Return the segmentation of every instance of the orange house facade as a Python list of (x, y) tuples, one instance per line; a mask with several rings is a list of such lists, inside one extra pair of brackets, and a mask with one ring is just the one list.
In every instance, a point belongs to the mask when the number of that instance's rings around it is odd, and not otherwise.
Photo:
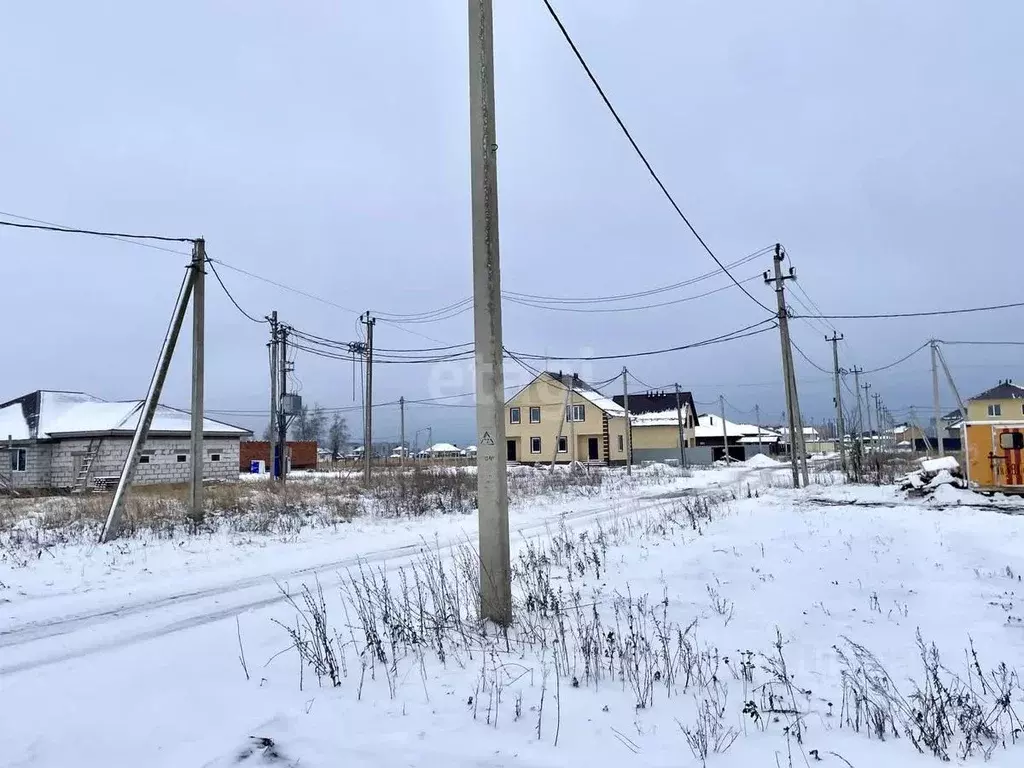
[(1007, 380), (967, 402), (967, 416), (963, 426), (968, 480), (972, 488), (979, 491), (1024, 494), (1024, 389)]

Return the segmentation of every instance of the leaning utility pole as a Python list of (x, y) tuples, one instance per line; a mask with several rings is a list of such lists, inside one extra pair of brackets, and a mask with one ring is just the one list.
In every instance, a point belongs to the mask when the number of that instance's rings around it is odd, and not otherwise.
[(145, 442), (157, 408), (165, 379), (190, 300), (196, 273), (194, 259), (190, 264), (173, 313), (170, 329), (163, 343), (145, 400), (142, 404), (138, 423), (132, 438), (119, 480), (112, 499), (100, 538), (101, 543), (109, 542), (119, 534), (124, 495), (129, 487), (136, 470), (140, 453)]
[(279, 325), (278, 330), (278, 348), (277, 359), (279, 379), (277, 416), (278, 414), (277, 431), (278, 453), (278, 478), (282, 483), (286, 480), (288, 472), (288, 451), (287, 438), (288, 414), (285, 409), (287, 390), (287, 375), (289, 371), (287, 353), (287, 347), (288, 325)]
[(632, 462), (632, 448), (631, 425), (629, 406), (628, 389), (628, 375), (627, 368), (623, 367), (622, 375), (623, 381), (623, 396), (625, 416), (625, 421), (626, 467), (627, 475), (631, 476)]
[(481, 616), (506, 627), (512, 623), (511, 575), (504, 407), (504, 392), (498, 216), (497, 147), (494, 104), (492, 0), (468, 0), (472, 220), (475, 360), (478, 444), (478, 514)]
[(400, 466), (404, 468), (406, 461), (405, 456), (407, 451), (405, 443), (405, 400), (403, 395), (399, 398), (400, 410)]
[(725, 406), (724, 395), (720, 394), (719, 399), (721, 419), (722, 419), (723, 447), (723, 459), (727, 465), (730, 458), (728, 447), (727, 423), (725, 413)]
[(845, 443), (845, 431), (840, 380), (840, 372), (838, 353), (838, 342), (844, 338), (840, 333), (834, 331), (832, 338), (826, 337), (826, 341), (831, 341), (833, 346), (835, 403), (839, 446), (840, 452), (841, 468), (845, 471), (847, 467)]
[(680, 469), (686, 467), (685, 452), (685, 429), (683, 420), (679, 384), (675, 383), (675, 398), (678, 428), (678, 435), (680, 455)]
[(276, 480), (278, 475), (277, 464), (278, 448), (278, 411), (279, 407), (278, 370), (278, 314), (275, 309), (269, 318), (271, 333), (271, 340), (268, 345), (270, 362), (270, 393), (271, 397), (270, 408), (269, 434), (270, 450), (269, 472), (271, 480)]
[[(940, 457), (944, 456), (944, 444), (941, 426), (942, 418), (940, 402), (939, 377), (938, 370), (938, 349), (936, 340), (932, 339), (930, 343), (931, 353), (932, 378), (933, 401), (937, 451), (937, 455)], [(966, 414), (961, 415), (966, 419)]]
[(203, 506), (204, 444), (204, 390), (205, 346), (205, 240), (200, 238), (194, 242), (192, 269), (193, 277), (192, 300), (193, 338), (192, 349), (191, 438), (191, 460), (190, 514), (195, 521), (202, 520), (204, 512)]
[(774, 285), (777, 297), (778, 317), (782, 350), (783, 371), (789, 427), (793, 480), (795, 489), (800, 487), (801, 476), (805, 487), (809, 482), (806, 455), (804, 448), (802, 421), (799, 406), (788, 321), (788, 311), (786, 307), (784, 288), (785, 281), (795, 279), (795, 272), (791, 266), (788, 275), (783, 275), (781, 265), (785, 257), (780, 244), (776, 244), (774, 256), (774, 278), (769, 278), (768, 273), (764, 274), (765, 283)]

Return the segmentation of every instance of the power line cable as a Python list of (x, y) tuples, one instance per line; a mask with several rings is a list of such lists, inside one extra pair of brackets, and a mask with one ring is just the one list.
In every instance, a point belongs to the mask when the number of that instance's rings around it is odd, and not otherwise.
[[(940, 310), (898, 313), (866, 314), (839, 314), (819, 315), (820, 319), (837, 320), (891, 319), (955, 315), (1024, 307), (1024, 301), (1011, 303), (946, 310)], [(800, 315), (790, 315), (798, 319), (806, 316)]]
[(235, 308), (244, 316), (251, 321), (258, 324), (263, 324), (268, 321), (265, 319), (258, 319), (244, 310), (235, 299), (227, 288), (211, 260), (207, 258), (206, 262), (209, 266), (215, 278), (223, 291)]
[(544, 4), (576, 58), (635, 152), (665, 197), (693, 235), (714, 261), (750, 299), (767, 312), (775, 314), (737, 281), (710, 248), (686, 216), (656, 172), (612, 104), (555, 10), (549, 0), (543, 0)]
[(110, 232), (50, 225), (16, 222), (0, 220), (0, 225), (14, 228), (74, 234), (81, 234), (125, 240), (149, 240), (166, 242), (195, 243), (199, 238), (187, 238), (114, 232)]
[(791, 339), (790, 341), (792, 345), (806, 362), (819, 371), (828, 374), (833, 374), (834, 372), (820, 366), (810, 359), (796, 343)]
[[(771, 330), (777, 326), (773, 318), (769, 318), (732, 332), (693, 343), (660, 349), (639, 352), (608, 355), (580, 356), (533, 355), (524, 353), (514, 353), (527, 359), (539, 360), (579, 361), (583, 362), (604, 360), (625, 359), (644, 357), (686, 350), (726, 342), (757, 335)], [(770, 323), (768, 327), (752, 330)]]
[[(583, 308), (541, 304), (506, 296), (505, 300), (524, 306), (551, 311), (586, 313), (616, 313), (646, 310), (684, 303), (703, 298), (732, 289), (734, 285), (730, 284), (706, 292), (663, 302), (630, 307), (600, 308)], [(744, 284), (763, 278), (761, 273), (741, 280), (738, 284)]]
[(883, 366), (860, 372), (863, 374), (873, 374), (890, 369), (908, 360), (930, 345), (930, 342), (926, 342), (906, 355), (893, 362)]

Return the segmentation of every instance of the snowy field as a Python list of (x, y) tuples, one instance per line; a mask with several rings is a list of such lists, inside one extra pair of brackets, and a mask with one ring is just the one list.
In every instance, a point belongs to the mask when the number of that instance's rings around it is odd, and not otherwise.
[(13, 766), (531, 766), (856, 766), (924, 766), (942, 760), (1002, 766), (1024, 765), (1022, 694), (1015, 669), (1024, 663), (1024, 535), (1024, 505), (948, 489), (925, 501), (909, 501), (892, 487), (844, 486), (831, 474), (801, 492), (787, 488), (784, 466), (743, 466), (608, 485), (589, 497), (564, 494), (518, 502), (513, 510), (516, 625), (506, 633), (478, 621), (472, 593), (478, 580), (474, 515), (429, 516), (410, 520), (362, 519), (284, 537), (222, 534), (50, 547), (30, 562), (0, 562), (0, 764)]

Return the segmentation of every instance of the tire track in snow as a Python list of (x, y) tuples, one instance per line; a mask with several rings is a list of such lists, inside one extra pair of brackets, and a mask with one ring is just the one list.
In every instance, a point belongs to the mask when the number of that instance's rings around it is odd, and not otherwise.
[[(274, 594), (240, 600), (229, 605), (203, 609), (191, 615), (142, 629), (129, 629), (115, 638), (87, 643), (0, 667), (0, 676), (21, 672), (156, 638), (230, 618), (250, 610), (264, 608), (287, 599), (276, 586), (280, 582), (366, 564), (388, 562), (387, 571), (408, 564), (425, 551), (445, 553), (466, 542), (466, 536), (450, 537), (438, 544), (415, 543), (313, 565), (303, 568), (245, 578), (206, 589), (194, 590), (105, 609), (24, 624), (0, 632), (0, 649), (18, 649), (37, 641), (61, 637), (73, 638), (75, 634), (108, 627), (135, 618), (185, 605), (242, 594), (248, 590), (274, 588)], [(696, 488), (664, 493), (639, 499), (633, 498), (572, 512), (549, 516), (513, 529), (521, 538), (534, 535), (564, 521), (572, 527), (653, 509), (671, 500), (698, 494), (714, 495), (716, 488)]]

